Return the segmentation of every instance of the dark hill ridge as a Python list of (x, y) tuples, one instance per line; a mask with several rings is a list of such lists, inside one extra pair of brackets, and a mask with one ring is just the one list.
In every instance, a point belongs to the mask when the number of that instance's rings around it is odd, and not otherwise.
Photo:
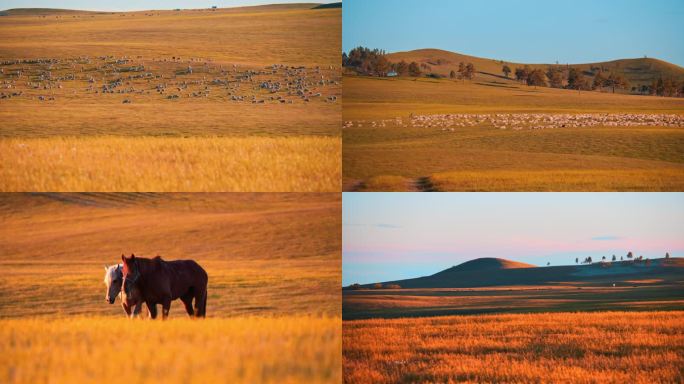
[(471, 260), (445, 270), (432, 276), (436, 276), (441, 274), (465, 271), (474, 271), (495, 270), (506, 269), (529, 268), (535, 268), (535, 265), (498, 258), (479, 258), (477, 259)]
[[(597, 263), (586, 265), (539, 267), (528, 264), (495, 258), (483, 258), (469, 261), (429, 276), (402, 280), (383, 282), (383, 285), (398, 285), (402, 288), (460, 288), (498, 286), (533, 285), (561, 283), (608, 283), (625, 278), (632, 279), (661, 279), (665, 281), (684, 283), (684, 259), (680, 258), (660, 259), (655, 259), (648, 261), (628, 261), (608, 263)], [(361, 288), (372, 288), (374, 284), (365, 284)]]
[(337, 2), (335, 3), (321, 4), (314, 7), (313, 9), (325, 9), (338, 8), (342, 8), (342, 2)]

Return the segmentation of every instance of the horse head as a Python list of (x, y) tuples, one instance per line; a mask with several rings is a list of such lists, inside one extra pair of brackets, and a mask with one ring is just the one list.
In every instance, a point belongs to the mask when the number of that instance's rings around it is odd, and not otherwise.
[(122, 300), (129, 308), (133, 308), (138, 304), (142, 302), (142, 296), (137, 284), (141, 274), (135, 257), (132, 253), (131, 257), (127, 258), (123, 255), (122, 256), (123, 265), (122, 272), (122, 279), (123, 281), (120, 290), (122, 296)]
[(107, 288), (106, 298), (105, 296), (106, 301), (113, 305), (116, 297), (120, 293), (123, 281), (123, 264), (116, 264), (109, 266), (104, 266), (105, 271), (104, 282)]

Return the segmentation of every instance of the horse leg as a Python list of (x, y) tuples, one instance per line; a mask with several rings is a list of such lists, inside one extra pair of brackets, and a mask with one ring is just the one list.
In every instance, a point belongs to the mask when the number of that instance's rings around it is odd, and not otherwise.
[(131, 314), (131, 309), (126, 303), (122, 302), (122, 308), (123, 308), (125, 312), (127, 317), (129, 317)]
[(184, 303), (186, 311), (191, 318), (194, 314), (192, 303), (193, 296), (191, 294), (187, 294), (181, 297), (181, 301)]
[(207, 292), (205, 288), (204, 290), (200, 290), (195, 296), (195, 316), (198, 317), (205, 317), (206, 313), (206, 306)]
[(162, 302), (162, 320), (166, 320), (168, 318), (171, 302), (170, 300), (164, 300), (166, 301)]
[(149, 312), (149, 318), (154, 319), (156, 319), (157, 315), (157, 308), (156, 303), (147, 303), (148, 308)]
[(142, 302), (139, 302), (138, 304), (137, 302), (133, 310), (133, 313), (131, 314), (131, 318), (134, 318), (140, 314), (142, 307)]

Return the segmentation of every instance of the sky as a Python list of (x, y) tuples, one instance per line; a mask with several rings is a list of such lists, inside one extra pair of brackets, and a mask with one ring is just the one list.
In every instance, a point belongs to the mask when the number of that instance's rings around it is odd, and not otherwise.
[(482, 0), (474, 1), (452, 0), (345, 0), (343, 8), (343, 50), (347, 52), (357, 46), (383, 49), (389, 52), (404, 51), (422, 48), (437, 48), (475, 56), (520, 63), (582, 63), (648, 56), (684, 66), (684, 0), (628, 0), (612, 1), (574, 0), (570, 2), (539, 0)]
[(82, 10), (105, 11), (123, 11), (146, 10), (154, 9), (158, 10), (179, 8), (186, 9), (208, 8), (215, 5), (221, 8), (281, 3), (325, 3), (336, 2), (332, 0), (194, 0), (190, 1), (186, 0), (102, 0), (95, 1), (89, 0), (0, 0), (0, 10), (4, 10), (14, 8), (53, 8)]
[(481, 257), (497, 257), (539, 265), (575, 265), (575, 258), (623, 256), (629, 251), (647, 258), (661, 258), (667, 251), (674, 257), (684, 257), (684, 193), (410, 193), (356, 193), (343, 193), (343, 285), (379, 282), (430, 275), (463, 262)]

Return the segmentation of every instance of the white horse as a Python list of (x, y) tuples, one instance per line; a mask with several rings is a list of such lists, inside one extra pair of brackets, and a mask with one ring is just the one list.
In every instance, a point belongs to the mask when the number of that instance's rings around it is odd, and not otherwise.
[[(104, 282), (107, 288), (107, 291), (105, 299), (109, 304), (113, 304), (118, 295), (121, 300), (121, 289), (123, 282), (123, 264), (116, 264), (109, 266), (104, 266), (105, 271)], [(128, 316), (130, 316), (131, 311), (127, 304), (122, 299), (122, 307)]]
[[(107, 291), (105, 299), (109, 304), (113, 304), (117, 296), (119, 297), (123, 309), (128, 317), (134, 318), (140, 315), (142, 302), (139, 299), (139, 292), (132, 292), (128, 295), (122, 291), (123, 279), (123, 263), (108, 266), (104, 266), (105, 271), (104, 282), (107, 288)], [(148, 316), (150, 315), (148, 309)]]

